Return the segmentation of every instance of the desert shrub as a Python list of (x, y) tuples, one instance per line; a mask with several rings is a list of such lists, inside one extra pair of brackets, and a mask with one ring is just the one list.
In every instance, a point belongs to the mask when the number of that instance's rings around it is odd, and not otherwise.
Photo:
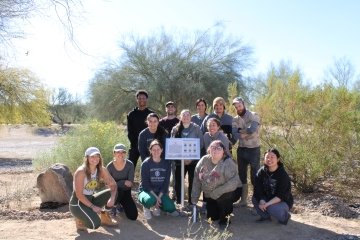
[(127, 136), (124, 129), (118, 126), (113, 122), (107, 122), (103, 123), (98, 121), (92, 121), (76, 128), (72, 129), (64, 136), (60, 140), (56, 147), (47, 152), (46, 152), (35, 158), (34, 163), (35, 168), (41, 170), (47, 168), (55, 163), (62, 163), (69, 167), (72, 172), (74, 172), (78, 166), (82, 164), (85, 150), (89, 147), (92, 146), (98, 147), (102, 154), (104, 166), (105, 165), (112, 160), (112, 154), (113, 146), (117, 143), (123, 143), (129, 147)]
[(359, 138), (360, 130), (359, 126), (360, 118), (360, 93), (350, 91), (344, 88), (337, 88), (325, 84), (312, 89), (302, 83), (300, 71), (294, 71), (283, 65), (278, 69), (273, 69), (269, 74), (267, 81), (267, 93), (257, 100), (256, 109), (261, 115), (262, 123), (261, 137), (263, 147), (277, 147), (283, 155), (283, 161), (291, 176), (296, 188), (304, 192), (313, 191), (319, 181), (327, 178), (345, 176), (355, 178), (359, 178), (359, 160), (360, 146)]

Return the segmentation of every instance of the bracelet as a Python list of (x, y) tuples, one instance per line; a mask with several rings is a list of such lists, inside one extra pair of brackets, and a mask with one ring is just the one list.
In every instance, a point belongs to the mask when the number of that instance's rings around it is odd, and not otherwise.
[(92, 209), (94, 206), (94, 204), (92, 204), (88, 207)]

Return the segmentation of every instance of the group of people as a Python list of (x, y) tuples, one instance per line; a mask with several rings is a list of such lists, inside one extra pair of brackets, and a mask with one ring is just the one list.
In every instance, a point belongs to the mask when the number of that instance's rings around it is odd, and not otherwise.
[[(273, 148), (266, 151), (264, 158), (264, 164), (260, 169), (260, 142), (259, 135), (260, 119), (257, 113), (247, 110), (243, 99), (239, 97), (233, 99), (232, 104), (236, 110), (237, 114), (234, 118), (225, 112), (225, 100), (220, 97), (215, 98), (213, 102), (214, 113), (206, 114), (207, 102), (201, 98), (196, 101), (197, 114), (192, 115), (188, 109), (183, 109), (177, 118), (176, 106), (174, 102), (170, 101), (165, 104), (166, 116), (162, 118), (156, 113), (147, 107), (148, 93), (144, 90), (138, 90), (135, 95), (138, 106), (127, 114), (127, 129), (130, 146), (128, 157), (125, 145), (121, 144), (116, 144), (113, 149), (114, 159), (104, 168), (99, 148), (91, 147), (85, 151), (84, 164), (79, 167), (74, 175), (74, 191), (70, 201), (70, 210), (76, 219), (76, 225), (79, 230), (87, 228), (95, 229), (101, 225), (113, 225), (118, 224), (109, 216), (109, 209), (121, 206), (129, 220), (137, 220), (138, 212), (135, 202), (131, 195), (131, 189), (134, 183), (134, 170), (140, 157), (142, 162), (141, 167), (141, 178), (138, 196), (138, 200), (143, 206), (144, 218), (149, 220), (154, 216), (159, 216), (163, 212), (172, 216), (179, 216), (174, 200), (179, 204), (181, 200), (181, 185), (183, 180), (181, 174), (181, 161), (165, 159), (166, 138), (198, 138), (200, 143), (201, 159), (183, 160), (188, 178), (188, 202), (190, 206), (197, 205), (201, 195), (207, 218), (217, 222), (222, 229), (230, 223), (229, 216), (233, 211), (233, 204), (239, 200), (239, 205), (246, 206), (248, 193), (247, 169), (250, 164), (251, 182), (254, 188), (252, 202), (260, 217), (256, 222), (262, 222), (274, 219), (285, 226), (290, 218), (290, 212), (293, 202), (290, 179), (284, 168), (279, 151)], [(236, 165), (231, 154), (232, 146), (238, 142)], [(169, 194), (171, 183), (174, 190), (173, 199)]]

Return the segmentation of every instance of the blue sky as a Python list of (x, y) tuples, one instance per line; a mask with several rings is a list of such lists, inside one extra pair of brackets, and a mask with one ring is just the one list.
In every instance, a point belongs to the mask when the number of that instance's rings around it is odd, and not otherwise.
[[(333, 64), (335, 58), (347, 57), (355, 67), (356, 73), (360, 74), (360, 26), (360, 1), (352, 0), (314, 0), (291, 1), (283, 0), (254, 0), (250, 1), (240, 0), (192, 0), (175, 1), (163, 0), (115, 0), (111, 1), (87, 0), (83, 2), (83, 17), (74, 20), (75, 36), (81, 47), (90, 55), (85, 55), (75, 49), (67, 42), (62, 28), (56, 18), (43, 19), (39, 18), (32, 18), (26, 26), (27, 38), (15, 41), (16, 52), (10, 63), (15, 66), (29, 68), (50, 88), (65, 87), (73, 93), (83, 97), (87, 90), (88, 82), (107, 59), (111, 59), (119, 55), (117, 44), (121, 36), (130, 32), (146, 36), (162, 27), (169, 31), (188, 31), (203, 30), (212, 26), (217, 22), (222, 21), (225, 26), (225, 33), (236, 38), (241, 38), (243, 42), (253, 47), (256, 64), (249, 75), (265, 74), (272, 63), (277, 64), (282, 60), (289, 61), (303, 72), (305, 79), (310, 82), (318, 83), (323, 80), (325, 70)], [(29, 54), (25, 55), (28, 50)]]

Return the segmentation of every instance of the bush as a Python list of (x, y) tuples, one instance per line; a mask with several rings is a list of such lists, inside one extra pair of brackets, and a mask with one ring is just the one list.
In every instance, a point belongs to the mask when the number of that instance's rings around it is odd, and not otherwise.
[(302, 84), (300, 71), (293, 71), (285, 66), (280, 66), (279, 70), (273, 69), (269, 74), (267, 81), (267, 92), (257, 100), (256, 111), (261, 115), (262, 123), (261, 138), (263, 147), (275, 147), (280, 150), (286, 167), (291, 175), (296, 188), (303, 192), (313, 191), (319, 181), (334, 177), (338, 178), (345, 175), (348, 177), (358, 179), (359, 175), (358, 171), (360, 147), (360, 130), (359, 126), (360, 118), (360, 93), (352, 92), (344, 88), (337, 88), (325, 84), (312, 89)]
[(70, 130), (65, 136), (61, 138), (57, 146), (52, 150), (41, 155), (34, 160), (34, 165), (36, 169), (41, 170), (45, 169), (56, 163), (62, 163), (69, 167), (73, 173), (82, 163), (85, 150), (89, 147), (92, 146), (98, 147), (101, 152), (104, 166), (112, 160), (112, 154), (113, 146), (118, 143), (122, 143), (129, 146), (127, 136), (124, 129), (122, 129), (113, 122), (107, 122), (103, 123), (98, 121), (92, 121), (88, 123)]

